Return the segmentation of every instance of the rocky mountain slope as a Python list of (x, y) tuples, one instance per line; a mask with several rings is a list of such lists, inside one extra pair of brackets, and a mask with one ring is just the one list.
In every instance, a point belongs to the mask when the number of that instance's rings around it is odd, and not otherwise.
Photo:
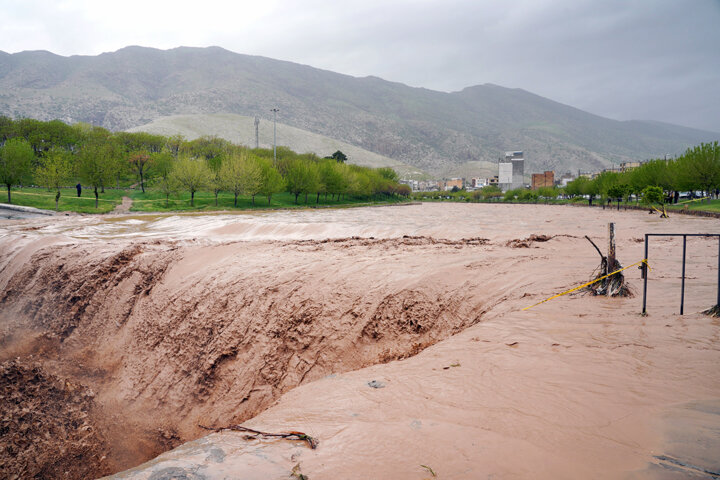
[(680, 153), (688, 146), (716, 139), (720, 134), (649, 122), (621, 122), (599, 117), (521, 90), (491, 85), (472, 86), (459, 92), (447, 93), (415, 88), (373, 77), (357, 78), (283, 61), (234, 53), (218, 47), (202, 48), (183, 47), (165, 51), (139, 47), (130, 47), (96, 56), (61, 57), (45, 51), (23, 52), (11, 55), (0, 51), (0, 115), (92, 122), (114, 130), (136, 127), (168, 115), (230, 113), (271, 119), (270, 108), (280, 108), (278, 122), (333, 138), (439, 175), (471, 174), (478, 171), (492, 169), (497, 157), (507, 150), (525, 150), (528, 170), (593, 170), (620, 162)]

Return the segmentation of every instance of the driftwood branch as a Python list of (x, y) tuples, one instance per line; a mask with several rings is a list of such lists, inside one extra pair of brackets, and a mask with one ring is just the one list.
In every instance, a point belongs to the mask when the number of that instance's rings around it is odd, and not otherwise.
[(271, 433), (263, 432), (239, 425), (232, 425), (224, 427), (210, 427), (202, 425), (197, 425), (201, 428), (208, 430), (217, 432), (223, 430), (229, 430), (245, 432), (253, 434), (254, 437), (259, 436), (270, 438), (281, 438), (295, 440), (305, 441), (311, 449), (317, 448), (319, 441), (315, 438), (308, 435), (302, 432), (294, 431), (283, 433)]
[(593, 241), (586, 235), (585, 236), (585, 237), (592, 245), (596, 250), (600, 256), (602, 260), (605, 260), (605, 256), (603, 255), (601, 251)]

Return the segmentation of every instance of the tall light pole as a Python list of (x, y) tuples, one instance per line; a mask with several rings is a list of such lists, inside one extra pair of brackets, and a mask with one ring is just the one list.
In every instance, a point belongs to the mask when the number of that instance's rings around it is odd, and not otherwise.
[(256, 144), (255, 148), (259, 150), (259, 126), (260, 120), (258, 116), (255, 116), (254, 120), (255, 130), (255, 136)]
[(274, 160), (275, 164), (277, 162), (276, 149), (276, 115), (279, 110), (278, 108), (272, 108), (271, 110), (273, 113), (274, 130), (273, 143), (273, 148)]

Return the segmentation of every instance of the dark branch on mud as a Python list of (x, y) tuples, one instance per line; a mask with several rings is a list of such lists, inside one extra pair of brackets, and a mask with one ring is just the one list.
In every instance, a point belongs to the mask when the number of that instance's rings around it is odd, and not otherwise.
[(199, 424), (198, 427), (208, 430), (218, 432), (224, 430), (231, 430), (251, 433), (256, 436), (248, 436), (255, 439), (258, 436), (273, 438), (281, 438), (293, 440), (298, 440), (307, 442), (311, 449), (316, 449), (320, 441), (302, 432), (293, 431), (284, 433), (268, 433), (259, 431), (239, 425), (233, 425), (218, 428), (205, 426)]

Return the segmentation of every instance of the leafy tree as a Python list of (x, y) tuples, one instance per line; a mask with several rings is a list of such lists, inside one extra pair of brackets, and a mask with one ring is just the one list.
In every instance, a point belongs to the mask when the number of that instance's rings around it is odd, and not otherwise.
[(276, 193), (282, 192), (285, 187), (285, 182), (279, 171), (274, 166), (271, 159), (267, 158), (258, 158), (258, 163), (260, 166), (262, 174), (262, 180), (260, 192), (258, 193), (268, 198), (268, 204), (270, 204), (272, 195)]
[(519, 199), (523, 201), (535, 201), (539, 198), (537, 197), (539, 196), (537, 191), (529, 190), (522, 190), (519, 195)]
[(223, 163), (220, 169), (220, 181), (223, 189), (233, 192), (234, 196), (234, 205), (237, 206), (237, 199), (239, 194), (246, 194), (252, 196), (252, 201), (254, 206), (255, 196), (262, 191), (263, 174), (262, 167), (259, 160), (245, 152), (231, 154)]
[(331, 159), (325, 159), (318, 164), (318, 166), (322, 185), (324, 186), (325, 199), (327, 197), (327, 193), (331, 194), (333, 198), (342, 191), (344, 182), (345, 181), (341, 166), (342, 165)]
[(215, 136), (202, 136), (197, 139), (184, 143), (182, 146), (181, 152), (196, 158), (203, 158), (207, 160), (211, 160), (226, 153), (232, 148), (232, 144), (228, 141)]
[(155, 184), (166, 197), (166, 202), (165, 206), (169, 207), (169, 196), (177, 191), (177, 186), (171, 179), (170, 173), (172, 171), (174, 159), (169, 150), (164, 150), (160, 152), (150, 154), (151, 160), (156, 176), (156, 182)]
[(347, 157), (344, 153), (339, 150), (338, 150), (328, 157), (324, 157), (327, 158), (336, 160), (336, 162), (340, 163), (344, 163), (347, 161)]
[(515, 189), (513, 190), (509, 190), (504, 193), (503, 200), (506, 201), (510, 201), (515, 200), (515, 199), (520, 197), (522, 190), (520, 189)]
[(261, 164), (261, 160), (253, 155), (248, 155), (246, 154), (242, 165), (243, 169), (244, 184), (243, 187), (244, 193), (251, 196), (252, 204), (255, 205), (255, 197), (263, 191), (263, 168)]
[(41, 158), (40, 163), (35, 173), (35, 177), (40, 184), (48, 188), (56, 191), (55, 202), (55, 206), (56, 212), (59, 208), (59, 201), (61, 194), (61, 188), (71, 175), (70, 156), (69, 152), (57, 147), (47, 152), (45, 156)]
[(540, 187), (537, 191), (537, 192), (540, 198), (541, 197), (548, 199), (553, 199), (557, 197), (558, 196), (558, 192), (557, 188), (553, 187), (549, 187), (545, 186), (547, 187)]
[(32, 163), (34, 158), (33, 150), (28, 141), (21, 138), (14, 138), (7, 141), (4, 146), (0, 149), (0, 182), (7, 187), (8, 199), (8, 203), (11, 203), (11, 186), (22, 183), (27, 178), (31, 172)]
[(410, 186), (406, 184), (400, 184), (397, 189), (397, 194), (404, 197), (408, 197), (412, 194), (412, 190)]
[(376, 172), (380, 174), (384, 178), (392, 182), (398, 183), (399, 177), (396, 171), (389, 167), (382, 167), (377, 169), (376, 168)]
[(118, 170), (117, 157), (112, 145), (110, 143), (99, 140), (85, 144), (80, 150), (78, 155), (79, 159), (78, 166), (79, 174), (83, 181), (93, 187), (95, 198), (95, 208), (98, 208), (99, 195), (98, 188), (104, 193), (104, 188), (113, 178)]
[(187, 156), (181, 156), (177, 161), (171, 173), (171, 181), (191, 194), (191, 206), (194, 206), (194, 194), (199, 190), (208, 187), (211, 183), (214, 175), (204, 160), (194, 159)]
[(186, 143), (185, 137), (179, 134), (177, 134), (166, 138), (165, 149), (171, 153), (174, 158), (178, 158), (177, 157), (184, 143)]
[(140, 183), (142, 192), (145, 193), (145, 180), (144, 176), (146, 173), (147, 169), (149, 169), (151, 164), (151, 157), (147, 152), (143, 151), (137, 151), (129, 155), (128, 161), (134, 171), (139, 175), (140, 179)]
[(478, 190), (474, 191), (474, 197), (478, 198), (481, 197), (486, 200), (489, 200), (495, 198), (502, 197), (503, 193), (499, 187), (495, 185), (487, 185)]
[(687, 182), (694, 189), (702, 190), (706, 195), (720, 186), (720, 148), (717, 141), (712, 143), (705, 143), (688, 150), (681, 158), (682, 165), (688, 180)]
[(664, 205), (665, 196), (662, 188), (658, 186), (648, 186), (642, 191), (643, 203), (650, 205), (656, 203), (662, 205)]
[(294, 159), (287, 163), (285, 179), (289, 192), (295, 195), (295, 203), (298, 204), (298, 198), (300, 194), (305, 194), (307, 204), (307, 195), (311, 192), (316, 191), (320, 181), (320, 177), (319, 172), (315, 164), (305, 160), (299, 159)]
[(618, 205), (618, 210), (622, 200), (627, 194), (629, 190), (629, 186), (625, 184), (614, 184), (608, 188), (607, 193), (609, 199), (614, 199)]

